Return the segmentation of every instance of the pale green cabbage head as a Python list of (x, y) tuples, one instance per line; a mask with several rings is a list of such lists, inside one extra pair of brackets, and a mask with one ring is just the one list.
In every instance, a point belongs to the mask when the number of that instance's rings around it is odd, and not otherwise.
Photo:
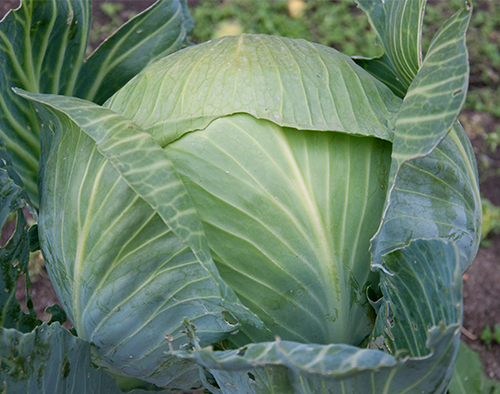
[(309, 343), (343, 343), (359, 345), (372, 330), (375, 315), (366, 297), (367, 287), (378, 284), (378, 276), (370, 271), (369, 241), (378, 229), (386, 197), (395, 115), (401, 102), (387, 87), (366, 72), (346, 56), (330, 48), (300, 40), (260, 35), (242, 35), (224, 38), (183, 50), (158, 62), (116, 94), (107, 104), (108, 108), (127, 115), (154, 137), (178, 171), (202, 221), (212, 257), (225, 283), (234, 290), (240, 300), (265, 323), (265, 330), (245, 327), (230, 339), (239, 345), (273, 339), (277, 335), (283, 339)]

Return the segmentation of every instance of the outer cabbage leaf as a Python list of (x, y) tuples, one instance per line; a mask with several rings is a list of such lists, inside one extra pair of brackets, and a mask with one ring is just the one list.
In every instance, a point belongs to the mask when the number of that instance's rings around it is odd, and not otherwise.
[[(69, 85), (79, 71), (73, 67), (61, 67), (65, 64), (78, 64), (82, 63), (87, 42), (86, 35), (90, 25), (90, 2), (79, 2), (75, 9), (71, 1), (61, 1), (56, 6), (56, 0), (39, 2), (41, 1), (28, 0), (23, 2), (19, 9), (7, 13), (0, 23), (0, 66), (2, 70), (0, 74), (0, 105), (2, 109), (0, 117), (0, 137), (12, 158), (14, 167), (34, 204), (38, 206), (37, 176), (38, 160), (40, 152), (39, 127), (36, 117), (29, 104), (14, 94), (10, 88), (17, 86), (33, 92), (43, 91), (56, 92)], [(45, 59), (55, 59), (51, 63)]]
[(371, 59), (363, 58), (355, 58), (356, 63), (361, 66), (392, 89), (394, 93), (403, 98), (422, 64), (422, 29), (426, 0), (357, 0), (359, 6), (367, 15), (376, 34), (376, 42), (385, 52), (379, 57)]
[(481, 234), (481, 207), (476, 164), (471, 145), (463, 129), (456, 120), (465, 99), (469, 71), (465, 41), (465, 34), (472, 10), (466, 5), (443, 25), (434, 37), (426, 57), (405, 98), (396, 123), (390, 180), (391, 185), (389, 197), (381, 227), (371, 243), (375, 266), (379, 264), (381, 255), (416, 238), (441, 238), (455, 241), (460, 251), (462, 272), (467, 269), (476, 254)]
[[(439, 240), (415, 240), (405, 247), (384, 256), (387, 271), (381, 271), (382, 291), (384, 296), (372, 340), (372, 347), (386, 346), (397, 353), (390, 354), (378, 350), (335, 344), (325, 346), (281, 341), (253, 344), (240, 349), (214, 352), (211, 348), (198, 349), (190, 352), (174, 352), (180, 356), (195, 360), (202, 367), (201, 374), (211, 392), (216, 393), (344, 393), (440, 393), (445, 390), (453, 373), (454, 361), (458, 349), (461, 319), (461, 300), (462, 282), (457, 249), (453, 243)], [(415, 324), (425, 329), (415, 329)], [(429, 300), (423, 306), (421, 300)]]
[(188, 44), (187, 39), (193, 28), (194, 23), (187, 8), (186, 0), (160, 0), (119, 28), (114, 34), (107, 38), (83, 64), (75, 86), (73, 95), (100, 104), (106, 100), (146, 66), (180, 49)]
[(469, 71), (468, 54), (465, 37), (472, 11), (470, 7), (465, 6), (442, 25), (433, 38), (423, 63), (408, 90), (397, 118), (393, 152), (393, 166), (398, 166), (403, 162), (414, 158), (428, 155), (447, 134), (452, 128), (465, 101), (469, 78)]
[(80, 99), (49, 95), (37, 95), (24, 92), (22, 96), (32, 100), (44, 122), (42, 160), (44, 171), (42, 179), (39, 234), (42, 249), (57, 293), (80, 337), (93, 343), (97, 362), (118, 373), (136, 377), (165, 387), (188, 390), (200, 384), (194, 364), (164, 353), (170, 343), (176, 349), (187, 343), (186, 336), (181, 332), (183, 319), (187, 317), (198, 326), (201, 342), (205, 345), (223, 339), (239, 326), (224, 319), (232, 316), (241, 322), (251, 321), (259, 325), (258, 319), (239, 303), (233, 292), (221, 280), (210, 255), (201, 223), (181, 180), (162, 150), (151, 137), (132, 122), (104, 108)]
[[(6, 244), (0, 250), (0, 327), (15, 328), (23, 332), (31, 331), (39, 322), (34, 312), (31, 298), (26, 289), (27, 301), (27, 305), (29, 309), (29, 313), (25, 314), (15, 296), (16, 288), (19, 278), (22, 274), (26, 275), (25, 284), (29, 287), (28, 267), (29, 259), (29, 242), (27, 232), (27, 224), (21, 209), (17, 209), (16, 226), (13, 234)], [(0, 186), (2, 183), (3, 170), (0, 170)], [(0, 198), (1, 204), (6, 199)]]
[(0, 132), (0, 136), (12, 159), (15, 170), (19, 175), (33, 204), (38, 206), (37, 176), (40, 147), (39, 126), (35, 115), (28, 103), (13, 93), (11, 87), (18, 87), (35, 93), (39, 92), (80, 96), (102, 102), (112, 94), (152, 60), (180, 49), (186, 42), (186, 36), (192, 28), (192, 20), (188, 14), (184, 0), (160, 0), (146, 11), (130, 21), (113, 35), (84, 63), (91, 16), (91, 1), (59, 0), (23, 0), (20, 8), (5, 15), (0, 24)]
[(463, 342), (461, 342), (458, 354), (456, 367), (448, 391), (449, 394), (500, 394), (500, 382), (488, 379), (483, 371), (483, 367), (480, 359), (478, 353), (472, 350)]
[(377, 257), (396, 247), (407, 244), (411, 239), (437, 237), (453, 240), (458, 246), (461, 259), (461, 268), (464, 273), (476, 255), (480, 240), (482, 214), (475, 157), (470, 141), (461, 125), (457, 122), (451, 131), (432, 152), (429, 156), (403, 163), (400, 169), (390, 196), (389, 206), (380, 229), (372, 244), (372, 253)]
[(11, 215), (15, 213), (16, 217), (12, 219), (16, 221), (14, 230), (0, 250), (0, 327), (15, 328), (21, 331), (30, 331), (39, 322), (33, 310), (33, 305), (27, 290), (26, 294), (29, 313), (25, 314), (15, 296), (17, 282), (21, 275), (25, 274), (26, 288), (29, 288), (29, 280), (28, 269), (30, 246), (30, 241), (28, 233), (28, 227), (22, 209), (27, 203), (27, 196), (25, 192), (19, 185), (19, 180), (16, 173), (12, 169), (10, 158), (0, 142), (0, 230), (7, 231), (4, 227)]
[[(114, 379), (107, 374), (103, 369), (96, 369), (90, 358), (90, 343), (73, 336), (57, 323), (49, 326), (44, 324), (28, 334), (22, 334), (15, 330), (7, 330), (0, 327), (0, 340), (3, 345), (0, 349), (0, 355), (2, 362), (2, 369), (0, 369), (0, 381), (6, 394), (12, 393), (19, 394), (27, 393), (48, 394), (121, 394), (122, 392), (117, 385)], [(129, 394), (144, 394), (150, 391), (142, 390), (133, 390)], [(165, 394), (170, 391), (156, 392), (158, 394)]]
[(191, 131), (205, 128), (214, 119), (236, 113), (247, 113), (259, 119), (267, 119), (281, 126), (305, 130), (337, 131), (375, 137), (392, 141), (395, 118), (400, 102), (387, 87), (365, 72), (348, 57), (331, 48), (301, 40), (261, 35), (245, 35), (226, 37), (185, 49), (156, 63), (135, 78), (109, 100), (106, 105), (116, 112), (124, 114), (137, 123), (163, 146)]

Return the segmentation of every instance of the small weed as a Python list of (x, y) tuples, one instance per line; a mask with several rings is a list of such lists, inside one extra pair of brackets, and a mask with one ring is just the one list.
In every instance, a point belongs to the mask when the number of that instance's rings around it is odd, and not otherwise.
[(480, 339), (484, 342), (488, 349), (489, 350), (491, 349), (492, 335), (492, 333), (490, 325), (486, 325), (480, 337)]
[(485, 144), (481, 148), (477, 155), (479, 170), (480, 168), (480, 178), (479, 180), (480, 184), (486, 181), (489, 177), (500, 176), (500, 168), (498, 165), (498, 160), (495, 160), (494, 154), (496, 153), (496, 146), (498, 146), (498, 140), (499, 134), (496, 132), (492, 133), (484, 133)]
[(460, 121), (469, 137), (473, 140), (474, 150), (477, 158), (477, 162), (480, 176), (479, 183), (482, 184), (491, 178), (500, 176), (500, 126), (494, 116), (483, 112), (468, 112), (463, 113), (460, 117)]
[(490, 246), (486, 238), (489, 234), (494, 233), (500, 233), (500, 208), (491, 203), (492, 202), (487, 199), (482, 198), (482, 203), (483, 219), (482, 230), (482, 237), (481, 246)]
[(118, 3), (111, 3), (105, 2), (107, 3), (102, 3), (100, 6), (102, 11), (106, 14), (115, 22), (119, 21), (120, 19), (119, 15), (118, 15), (120, 11), (122, 11), (124, 7), (124, 4)]
[(496, 324), (495, 323), (493, 337), (498, 344), (500, 344), (500, 325)]
[(491, 152), (495, 152), (499, 146), (500, 144), (500, 126), (496, 126), (495, 131), (486, 134), (485, 137), (487, 149)]
[(484, 342), (488, 349), (490, 351), (491, 347), (493, 341), (497, 343), (498, 344), (500, 344), (500, 326), (499, 324), (495, 324), (494, 329), (491, 328), (490, 325), (486, 325), (480, 337), (480, 339)]

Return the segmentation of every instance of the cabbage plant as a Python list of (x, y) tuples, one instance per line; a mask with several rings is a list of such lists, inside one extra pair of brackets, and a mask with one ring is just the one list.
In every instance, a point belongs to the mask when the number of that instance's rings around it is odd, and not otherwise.
[[(123, 378), (132, 377), (173, 392), (201, 389), (216, 393), (444, 393), (452, 377), (459, 341), (462, 313), (462, 276), (476, 254), (480, 237), (481, 209), (475, 160), (470, 143), (457, 118), (465, 99), (469, 75), (465, 34), (472, 10), (468, 1), (436, 34), (423, 59), (421, 49), (424, 0), (388, 1), (358, 1), (368, 16), (384, 54), (374, 59), (349, 57), (333, 49), (298, 39), (259, 35), (225, 37), (176, 51), (151, 63), (106, 100), (43, 93), (12, 81), (14, 102), (31, 103), (37, 116), (41, 142), (36, 191), (18, 198), (21, 202), (39, 195), (37, 235), (54, 288), (85, 350), (100, 368)], [(27, 351), (29, 338), (3, 330), (4, 339)], [(34, 331), (57, 330), (52, 338), (68, 335), (54, 324)], [(4, 132), (6, 150), (18, 143)], [(135, 25), (126, 34), (141, 34)]]

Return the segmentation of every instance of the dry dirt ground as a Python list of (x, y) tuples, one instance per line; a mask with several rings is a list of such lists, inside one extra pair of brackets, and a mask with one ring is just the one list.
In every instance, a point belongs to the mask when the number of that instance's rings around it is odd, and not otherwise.
[[(489, 350), (479, 338), (486, 324), (492, 326), (500, 323), (500, 233), (489, 238), (489, 247), (481, 247), (474, 263), (464, 276), (464, 328), (462, 338), (470, 346), (480, 354), (487, 376), (500, 382), (500, 344), (494, 343)], [(479, 131), (493, 132), (500, 120), (486, 114), (470, 112), (465, 112), (461, 118), (472, 140), (475, 151), (479, 156), (484, 149), (484, 134)], [(35, 308), (41, 319), (46, 321), (48, 317), (44, 311), (45, 307), (59, 302), (54, 292), (46, 271), (43, 269), (32, 279), (33, 283), (30, 293), (35, 303)], [(482, 195), (492, 201), (495, 205), (500, 206), (500, 176), (496, 175), (483, 180), (481, 184)], [(126, 5), (126, 10), (138, 12), (151, 4), (152, 0), (122, 0)], [(10, 8), (16, 8), (19, 4), (19, 0), (0, 0), (0, 19)], [(500, 151), (487, 154), (491, 169), (500, 169)], [(108, 22), (106, 14), (102, 13), (97, 5), (102, 1), (96, 0), (93, 7), (94, 18), (103, 24)], [(197, 0), (190, 0), (189, 5), (197, 5)]]

